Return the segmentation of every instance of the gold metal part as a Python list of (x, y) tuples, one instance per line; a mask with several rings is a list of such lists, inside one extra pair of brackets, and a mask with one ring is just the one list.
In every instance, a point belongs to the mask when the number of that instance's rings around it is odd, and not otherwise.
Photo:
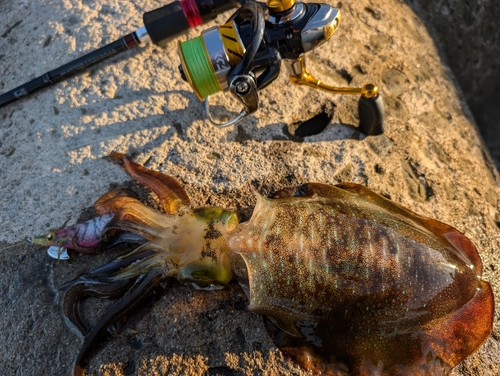
[(376, 96), (378, 92), (378, 86), (371, 84), (364, 85), (362, 88), (355, 88), (337, 87), (324, 84), (321, 80), (314, 78), (306, 69), (304, 56), (300, 56), (297, 61), (300, 63), (301, 73), (294, 75), (290, 75), (290, 80), (293, 84), (298, 85), (304, 85), (331, 93), (336, 94), (344, 94), (361, 95), (366, 98), (372, 98)]
[(219, 32), (222, 39), (223, 45), (231, 67), (235, 67), (242, 59), (246, 51), (246, 50), (240, 38), (238, 30), (234, 21), (231, 21), (219, 27)]
[(270, 13), (277, 13), (289, 10), (290, 9), (294, 6), (296, 1), (294, 0), (268, 0), (266, 1), (266, 5), (268, 8)]
[(375, 97), (378, 93), (378, 86), (373, 84), (365, 84), (361, 90), (361, 95), (366, 98), (371, 98)]
[(339, 9), (337, 16), (329, 24), (325, 25), (323, 29), (324, 35), (325, 40), (329, 40), (335, 32), (339, 26), (340, 25), (341, 17), (341, 13)]

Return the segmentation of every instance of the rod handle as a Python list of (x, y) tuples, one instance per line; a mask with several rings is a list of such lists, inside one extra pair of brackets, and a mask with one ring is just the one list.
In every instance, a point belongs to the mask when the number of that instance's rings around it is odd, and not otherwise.
[(144, 13), (143, 18), (144, 25), (150, 37), (152, 42), (160, 47), (164, 47), (171, 41), (191, 28), (213, 19), (220, 13), (232, 8), (239, 7), (243, 1), (233, 0), (182, 0), (175, 1), (160, 8)]

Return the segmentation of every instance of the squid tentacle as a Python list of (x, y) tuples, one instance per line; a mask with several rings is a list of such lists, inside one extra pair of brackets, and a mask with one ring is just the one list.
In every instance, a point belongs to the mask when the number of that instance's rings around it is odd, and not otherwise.
[(145, 251), (139, 252), (138, 253), (136, 249), (130, 253), (120, 258), (118, 258), (100, 267), (95, 269), (89, 273), (89, 277), (95, 277), (101, 280), (109, 279), (113, 279), (120, 271), (134, 263), (139, 262), (143, 260), (148, 258), (156, 253), (156, 251), (150, 249)]
[(90, 327), (85, 319), (82, 315), (80, 309), (81, 304), (88, 296), (99, 298), (116, 298), (122, 296), (129, 288), (134, 278), (120, 278), (119, 273), (127, 267), (155, 255), (155, 251), (151, 250), (134, 254), (119, 260), (116, 259), (109, 263), (93, 270), (87, 274), (82, 276), (59, 287), (59, 291), (64, 292), (63, 305), (63, 311), (67, 324), (74, 333), (82, 339), (88, 332)]
[(145, 225), (150, 227), (161, 228), (164, 221), (164, 214), (138, 201), (130, 201), (125, 204), (117, 210), (113, 220), (117, 221), (121, 221), (126, 220), (131, 221)]
[(84, 336), (84, 342), (78, 355), (75, 362), (74, 371), (74, 376), (83, 376), (85, 371), (85, 367), (89, 356), (104, 335), (106, 334), (107, 328), (119, 319), (143, 303), (158, 286), (162, 281), (162, 275), (161, 271), (157, 269), (153, 269), (146, 274), (139, 276), (133, 280), (133, 284), (124, 294), (121, 298), (110, 306), (99, 318), (96, 323)]
[(157, 239), (161, 237), (161, 230), (143, 224), (130, 221), (116, 221), (114, 220), (107, 224), (103, 231), (102, 235), (105, 237), (110, 231), (114, 230), (118, 230), (128, 232), (132, 232), (137, 234), (149, 240)]
[(111, 282), (101, 282), (97, 280), (90, 280), (86, 278), (81, 278), (63, 285), (60, 289), (66, 289), (63, 302), (63, 311), (67, 325), (76, 335), (82, 338), (89, 332), (90, 326), (81, 313), (81, 304), (86, 297), (90, 296), (98, 298), (112, 298), (122, 296), (130, 287), (130, 280), (118, 280)]
[[(124, 279), (129, 278), (133, 278), (139, 275), (146, 274), (149, 270), (160, 269), (165, 277), (173, 277), (177, 271), (177, 268), (173, 266), (172, 261), (168, 254), (165, 254), (162, 247), (149, 242), (140, 246), (128, 254), (117, 258), (118, 261), (124, 261), (128, 265), (119, 270), (113, 278), (119, 278)], [(141, 256), (139, 260), (132, 262), (129, 261), (134, 260), (139, 256)]]
[(127, 232), (128, 233), (123, 233), (109, 240), (108, 242), (102, 241), (100, 245), (100, 250), (105, 250), (110, 249), (118, 245), (123, 243), (132, 244), (137, 244), (142, 245), (148, 240), (138, 234)]
[(101, 282), (109, 282), (137, 277), (138, 275), (145, 274), (148, 270), (160, 267), (166, 278), (174, 275), (176, 270), (162, 252), (162, 248), (149, 242), (138, 247), (128, 254), (119, 257), (109, 263), (94, 270), (89, 273), (87, 276)]
[(94, 204), (95, 209), (99, 215), (103, 215), (109, 213), (113, 213), (117, 211), (120, 207), (129, 202), (141, 202), (135, 197), (135, 193), (129, 190), (121, 189), (113, 189), (102, 195)]

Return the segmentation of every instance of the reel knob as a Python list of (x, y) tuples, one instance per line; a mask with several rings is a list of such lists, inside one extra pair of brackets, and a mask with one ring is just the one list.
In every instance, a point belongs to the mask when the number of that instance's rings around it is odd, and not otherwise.
[(382, 96), (378, 92), (378, 87), (370, 88), (375, 85), (366, 85), (362, 90), (362, 94), (358, 102), (358, 110), (360, 122), (358, 128), (364, 135), (379, 135), (385, 132), (384, 116), (385, 112)]

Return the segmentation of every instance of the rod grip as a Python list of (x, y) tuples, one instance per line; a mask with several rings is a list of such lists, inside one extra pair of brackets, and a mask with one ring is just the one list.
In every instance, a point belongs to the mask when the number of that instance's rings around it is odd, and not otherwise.
[(381, 95), (377, 94), (374, 98), (366, 98), (361, 96), (358, 103), (358, 109), (360, 122), (359, 125), (359, 129), (363, 134), (368, 135), (379, 135), (385, 132), (384, 114), (385, 114), (383, 101)]
[(190, 28), (190, 26), (179, 1), (177, 1), (160, 8), (144, 13), (143, 18), (144, 25), (153, 43), (161, 47), (165, 47), (167, 43)]

